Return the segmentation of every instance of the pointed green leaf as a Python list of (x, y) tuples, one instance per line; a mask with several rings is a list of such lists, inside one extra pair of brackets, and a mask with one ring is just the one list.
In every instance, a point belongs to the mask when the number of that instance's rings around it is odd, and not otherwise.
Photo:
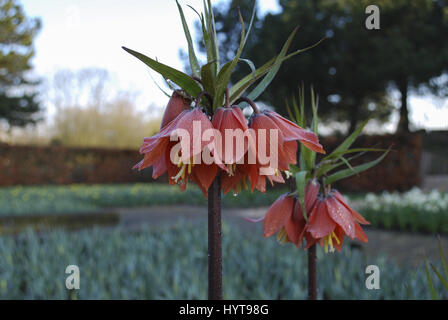
[(161, 87), (156, 81), (151, 74), (150, 72), (150, 76), (155, 85), (156, 85), (161, 92), (165, 94), (168, 98), (172, 96), (166, 92), (166, 91), (161, 88)]
[(337, 154), (348, 149), (359, 135), (362, 131), (367, 123), (370, 121), (373, 116), (373, 114), (367, 118), (351, 135), (344, 140), (344, 142), (339, 145), (332, 153), (322, 159), (324, 160), (328, 160), (329, 159), (336, 158), (338, 157), (334, 155)]
[(213, 109), (214, 110), (223, 104), (225, 90), (227, 89), (230, 79), (232, 73), (234, 69), (240, 58), (243, 49), (245, 44), (245, 29), (244, 22), (242, 18), (240, 11), (239, 13), (239, 17), (241, 25), (241, 36), (240, 45), (234, 58), (230, 61), (224, 65), (217, 75)]
[(155, 71), (159, 73), (167, 79), (171, 80), (178, 85), (193, 97), (196, 97), (202, 90), (195, 80), (186, 74), (178, 70), (156, 61), (142, 54), (132, 50), (125, 47), (121, 47), (126, 51), (134, 56), (143, 62)]
[(177, 0), (176, 0), (176, 4), (177, 4), (182, 23), (183, 28), (188, 45), (188, 49), (189, 55), (190, 66), (194, 75), (198, 77), (200, 76), (200, 67), (197, 58), (195, 54), (193, 43), (189, 29), (187, 24), (185, 18), (183, 11)]
[(383, 160), (385, 156), (389, 153), (390, 149), (388, 149), (385, 153), (375, 160), (369, 162), (352, 168), (339, 171), (331, 175), (325, 179), (325, 184), (328, 185), (333, 183), (339, 180), (347, 178), (357, 173), (367, 170), (376, 165), (381, 161)]
[(358, 171), (357, 173), (347, 160), (343, 157), (341, 157), (341, 159), (353, 173), (358, 175)]
[(414, 299), (413, 295), (410, 289), (407, 284), (404, 284), (405, 289), (409, 299)]
[[(262, 66), (256, 70), (255, 77), (250, 74), (239, 80), (230, 90), (230, 99), (231, 103), (237, 100), (248, 88), (272, 69), (275, 64), (276, 60), (279, 56), (275, 56), (267, 62)], [(304, 49), (300, 49), (288, 55), (282, 59), (282, 63), (283, 62), (292, 57), (298, 54), (306, 51), (316, 46), (321, 43), (325, 39), (321, 39), (320, 41), (315, 44)]]
[(212, 61), (204, 65), (201, 69), (201, 77), (202, 83), (204, 90), (212, 95), (214, 94), (215, 90), (215, 84), (214, 80), (213, 73), (214, 66), (216, 62)]
[(293, 96), (292, 99), (293, 108), (296, 118), (297, 124), (302, 127), (303, 127), (303, 117), (301, 109), (297, 103), (295, 96)]
[(287, 109), (288, 116), (290, 120), (296, 123), (296, 120), (291, 110), (289, 103), (287, 99), (285, 99), (286, 111)]
[(215, 75), (218, 72), (220, 64), (219, 55), (219, 51), (217, 39), (215, 21), (213, 12), (213, 8), (210, 0), (207, 0), (207, 2), (204, 0), (204, 11), (206, 15), (206, 22), (208, 38), (210, 43), (211, 56), (208, 60), (208, 62), (212, 61), (216, 61), (216, 68)]
[(251, 73), (240, 80), (236, 84), (231, 87), (229, 91), (230, 95), (230, 102), (232, 103), (238, 99), (249, 87), (268, 72), (272, 66), (275, 61), (275, 57), (266, 63), (255, 71), (255, 74)]
[(246, 62), (246, 63), (250, 68), (252, 72), (252, 77), (255, 77), (256, 69), (254, 64), (251, 60), (242, 58), (240, 58), (239, 61), (241, 61)]
[(298, 27), (296, 27), (287, 40), (282, 49), (277, 57), (275, 62), (272, 68), (258, 85), (251, 92), (248, 96), (249, 99), (254, 100), (262, 93), (271, 82), (273, 80), (279, 69), (287, 52), (298, 29)]
[(437, 294), (434, 288), (433, 282), (431, 278), (427, 262), (426, 257), (425, 258), (424, 263), (425, 267), (425, 271), (428, 285), (431, 295), (431, 296), (433, 300), (438, 300)]
[(245, 38), (244, 42), (245, 41), (246, 42), (250, 33), (250, 31), (251, 31), (255, 16), (256, 12), (256, 0), (254, 2), (254, 4), (252, 12), (250, 21), (248, 27), (247, 32)]
[(317, 46), (327, 38), (324, 37), (314, 44), (308, 47), (301, 49), (295, 51), (289, 54), (285, 57), (283, 61), (284, 61), (298, 54), (302, 53), (311, 49)]
[[(318, 169), (316, 175), (317, 179), (318, 178), (330, 171), (331, 171), (344, 164), (344, 162), (343, 161), (337, 162), (337, 160), (327, 160), (319, 163), (317, 167)], [(347, 159), (347, 161), (350, 161), (359, 157), (363, 155), (366, 152), (362, 152), (358, 154)]]
[(438, 243), (440, 255), (442, 263), (442, 264), (444, 270), (445, 276), (448, 280), (448, 265), (445, 258), (443, 250), (441, 240), (439, 235), (438, 238)]
[(315, 156), (312, 156), (316, 153), (305, 146), (302, 144), (300, 144), (300, 166), (302, 170), (312, 170), (314, 167), (314, 162)]
[[(333, 158), (332, 159), (339, 159), (340, 156), (342, 156), (346, 154), (360, 152), (383, 152), (387, 151), (387, 149), (377, 148), (352, 148), (354, 149), (350, 149), (342, 151), (335, 153)], [(330, 160), (332, 160), (330, 159), (323, 159), (323, 161)]]
[(444, 278), (438, 271), (431, 262), (430, 264), (430, 268), (431, 267), (433, 271), (439, 279), (441, 282), (444, 288), (448, 291), (448, 281), (445, 279)]
[[(307, 126), (306, 123), (305, 103), (305, 96), (304, 83), (302, 82), (300, 91), (299, 99), (300, 97), (300, 107), (301, 119), (301, 123), (300, 125), (305, 128)], [(293, 98), (295, 99), (294, 96)]]
[(315, 134), (318, 135), (318, 112), (317, 114), (318, 106), (318, 97), (315, 97), (315, 93), (313, 88), (311, 85), (311, 102), (313, 119), (312, 120), (312, 129)]

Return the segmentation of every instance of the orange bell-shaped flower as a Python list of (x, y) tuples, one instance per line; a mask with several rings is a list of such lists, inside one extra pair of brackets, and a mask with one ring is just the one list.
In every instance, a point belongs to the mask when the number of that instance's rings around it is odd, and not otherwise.
[[(209, 119), (203, 112), (201, 108), (197, 107), (193, 109), (183, 111), (174, 119), (167, 124), (160, 132), (153, 136), (145, 139), (140, 149), (140, 153), (145, 155), (143, 160), (133, 167), (142, 170), (147, 167), (156, 165), (157, 168), (152, 175), (158, 177), (163, 171), (168, 171), (170, 184), (179, 184), (181, 190), (185, 190), (187, 182), (189, 179), (198, 185), (205, 196), (218, 171), (218, 166), (214, 163), (207, 164), (202, 161), (202, 153), (206, 148), (215, 149), (213, 137), (210, 141), (204, 141), (203, 134), (206, 130), (212, 130), (213, 128)], [(176, 143), (176, 138), (180, 141)]]
[(361, 215), (347, 205), (346, 201), (337, 190), (332, 190), (325, 195), (319, 194), (306, 228), (313, 238), (320, 242), (319, 244), (324, 246), (326, 252), (330, 251), (333, 252), (335, 248), (340, 252), (345, 235), (349, 236), (352, 240), (356, 238), (363, 242), (368, 242), (367, 237), (359, 224), (370, 224)]

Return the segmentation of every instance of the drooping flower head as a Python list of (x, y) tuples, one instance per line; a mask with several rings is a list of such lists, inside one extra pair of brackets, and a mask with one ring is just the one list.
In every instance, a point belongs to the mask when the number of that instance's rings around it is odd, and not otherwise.
[(345, 235), (349, 236), (352, 240), (356, 238), (363, 242), (367, 242), (368, 240), (360, 225), (361, 224), (370, 224), (361, 215), (347, 205), (347, 203), (341, 194), (336, 190), (333, 189), (325, 194), (321, 193), (317, 196), (317, 200), (309, 219), (306, 229), (319, 244), (324, 247), (326, 252), (333, 252), (335, 248), (340, 252)]
[[(287, 193), (280, 196), (271, 206), (262, 220), (263, 220), (264, 237), (268, 237), (277, 233), (277, 239), (281, 242), (289, 242), (293, 243), (300, 248), (307, 249), (317, 243), (325, 248), (325, 252), (337, 250), (341, 250), (345, 235), (349, 236), (352, 240), (356, 238), (363, 242), (369, 241), (359, 224), (370, 224), (358, 213), (349, 207), (345, 199), (338, 191), (333, 189), (325, 195), (319, 192), (319, 185), (317, 181), (313, 179), (307, 185), (305, 189), (305, 209), (308, 215), (304, 215), (300, 203), (297, 198)], [(248, 219), (254, 222), (261, 221)]]
[(247, 174), (247, 153), (250, 144), (254, 144), (252, 136), (248, 130), (248, 125), (243, 113), (239, 106), (220, 107), (215, 112), (212, 121), (213, 127), (220, 132), (222, 138), (220, 148), (215, 152), (223, 162), (227, 170), (221, 172), (221, 182), (223, 191), (225, 194), (233, 189), (235, 194), (239, 193), (242, 189), (247, 189), (247, 184), (246, 180)]
[(180, 90), (175, 90), (172, 94), (166, 107), (162, 119), (160, 129), (161, 129), (167, 124), (173, 120), (181, 113), (186, 110), (190, 109), (190, 104), (191, 106), (192, 99), (190, 98)]
[(263, 220), (263, 225), (264, 237), (269, 237), (277, 233), (277, 239), (282, 242), (288, 242), (286, 241), (294, 242), (295, 233), (296, 229), (294, 225), (294, 207), (297, 200), (293, 197), (289, 196), (289, 194), (285, 193), (278, 198), (271, 206), (268, 210)]
[[(249, 124), (249, 128), (254, 130), (254, 135), (256, 140), (257, 152), (257, 160), (256, 165), (250, 168), (249, 178), (253, 191), (255, 188), (265, 192), (266, 180), (267, 177), (271, 182), (284, 182), (280, 172), (289, 170), (289, 165), (297, 163), (297, 153), (298, 147), (297, 142), (303, 143), (306, 147), (316, 152), (325, 153), (321, 145), (319, 144), (317, 135), (309, 131), (302, 128), (272, 111), (266, 111), (260, 112), (255, 106), (254, 114), (251, 118)], [(272, 156), (276, 157), (277, 163), (270, 163), (266, 164), (266, 159), (272, 160)], [(266, 146), (261, 150), (260, 146)]]
[(143, 143), (140, 149), (140, 153), (145, 155), (143, 160), (133, 167), (142, 170), (147, 167), (154, 166), (153, 178), (156, 178), (168, 170), (169, 180), (169, 184), (179, 184), (181, 190), (184, 190), (189, 179), (196, 183), (205, 194), (216, 176), (218, 167), (215, 163), (206, 164), (201, 160), (202, 153), (206, 148), (213, 149), (214, 140), (206, 141), (202, 138), (205, 131), (213, 128), (209, 118), (205, 115), (200, 107), (195, 108), (183, 111), (174, 119), (164, 126), (161, 131), (152, 137), (145, 138)]
[[(291, 242), (300, 248), (301, 244), (305, 249), (304, 238), (307, 242), (307, 246), (313, 244), (317, 241), (307, 232), (306, 227), (307, 222), (302, 210), (300, 203), (297, 198), (287, 194), (282, 194), (268, 210), (263, 220), (264, 236), (268, 237), (278, 232), (277, 238), (281, 241), (286, 242)], [(317, 195), (319, 191), (319, 185), (316, 180), (311, 180), (307, 185), (305, 189), (305, 207), (307, 212), (311, 212), (317, 199)]]

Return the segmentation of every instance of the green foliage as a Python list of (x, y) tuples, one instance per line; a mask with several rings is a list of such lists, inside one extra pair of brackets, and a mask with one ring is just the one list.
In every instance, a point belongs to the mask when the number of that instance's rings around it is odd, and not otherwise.
[[(174, 226), (145, 227), (141, 232), (131, 232), (122, 228), (108, 229), (95, 229), (76, 232), (55, 231), (44, 234), (25, 232), (14, 237), (0, 236), (0, 255), (2, 259), (0, 266), (0, 299), (207, 299), (207, 244), (205, 224), (193, 224), (181, 221)], [(224, 288), (224, 299), (306, 299), (306, 253), (289, 244), (279, 247), (273, 239), (264, 240), (260, 231), (248, 232), (223, 224), (223, 282), (227, 284)], [(420, 268), (415, 272), (406, 267), (399, 267), (383, 257), (367, 259), (360, 251), (344, 247), (341, 255), (324, 255), (322, 250), (318, 250), (318, 258), (321, 263), (318, 271), (319, 287), (319, 298), (334, 299), (407, 299), (404, 282), (418, 299), (431, 299), (426, 287), (424, 271)], [(378, 265), (381, 271), (381, 290), (368, 290), (365, 286), (365, 267), (370, 264)], [(65, 268), (72, 263), (80, 267), (80, 290), (70, 292), (65, 287)]]
[[(182, 192), (177, 188), (165, 184), (151, 183), (145, 184), (139, 183), (137, 184), (105, 185), (81, 185), (59, 186), (23, 186), (0, 188), (0, 215), (43, 214), (59, 213), (58, 214), (81, 212), (94, 212), (102, 208), (147, 206), (160, 205), (194, 205), (203, 206), (207, 205), (207, 200), (196, 186), (190, 184), (186, 191)], [(285, 192), (285, 190), (271, 190), (264, 194), (257, 192), (251, 193), (247, 191), (241, 192), (236, 198), (230, 193), (223, 197), (223, 206), (228, 207), (247, 207), (268, 206), (272, 204), (279, 195)]]
[(386, 229), (405, 230), (413, 232), (440, 233), (448, 234), (448, 194), (439, 192), (435, 190), (430, 193), (424, 193), (415, 188), (403, 194), (396, 193), (368, 194), (353, 200), (355, 206), (374, 227)]
[[(0, 3), (0, 109), (0, 120), (4, 120), (11, 126), (23, 126), (29, 123), (33, 123), (37, 121), (35, 114), (40, 111), (40, 107), (36, 100), (36, 95), (33, 91), (33, 88), (37, 83), (28, 80), (26, 74), (31, 68), (30, 61), (34, 55), (33, 41), (37, 33), (40, 29), (40, 20), (26, 17), (22, 7), (16, 0), (1, 0)], [(11, 91), (17, 92), (14, 96)]]
[(159, 62), (148, 57), (140, 53), (127, 48), (123, 46), (123, 49), (137, 58), (153, 69), (155, 71), (159, 73), (166, 79), (172, 81), (178, 85), (192, 96), (197, 96), (201, 91), (201, 89), (194, 79), (182, 72)]
[[(372, 115), (362, 123), (360, 127), (355, 130), (330, 154), (322, 158), (320, 162), (316, 164), (316, 153), (301, 143), (301, 149), (299, 162), (300, 164), (300, 169), (294, 165), (290, 165), (290, 171), (295, 173), (300, 170), (306, 173), (303, 177), (302, 183), (306, 184), (309, 179), (314, 178), (323, 178), (324, 184), (329, 185), (339, 180), (344, 179), (369, 169), (376, 165), (386, 157), (390, 150), (386, 150), (370, 148), (365, 148), (349, 149), (356, 139), (361, 133), (365, 126), (372, 117)], [(286, 107), (290, 116), (291, 120), (296, 122), (300, 126), (306, 128), (307, 124), (305, 109), (305, 97), (303, 84), (300, 93), (300, 106), (296, 101), (294, 95), (292, 101), (292, 109), (286, 99)], [(374, 160), (354, 167), (348, 161), (369, 151), (385, 151), (381, 156)], [(317, 108), (318, 102), (313, 89), (311, 89), (311, 97), (312, 117), (311, 126), (313, 131), (318, 134), (318, 117)], [(351, 153), (357, 153), (356, 155), (347, 160), (342, 156)], [(349, 168), (333, 172), (332, 171), (344, 164)], [(298, 188), (299, 193), (302, 191)], [(305, 175), (308, 179), (305, 179)]]
[[(446, 296), (448, 293), (448, 269), (441, 242), (440, 237), (438, 239), (439, 250), (440, 252), (440, 257), (444, 271), (444, 275), (441, 274), (435, 266), (431, 263), (429, 264), (432, 270), (442, 285), (445, 291)], [(434, 283), (432, 279), (426, 258), (424, 262), (425, 266), (425, 272), (429, 291), (433, 300), (438, 300), (439, 296), (437, 292), (434, 287)]]

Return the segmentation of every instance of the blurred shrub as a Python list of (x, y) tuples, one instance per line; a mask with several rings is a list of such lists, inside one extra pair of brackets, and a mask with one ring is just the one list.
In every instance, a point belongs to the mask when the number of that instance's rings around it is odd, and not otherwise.
[[(39, 184), (103, 183), (114, 183), (152, 181), (150, 168), (138, 172), (131, 170), (132, 166), (141, 159), (137, 148), (133, 150), (113, 150), (86, 148), (68, 148), (60, 146), (43, 147), (33, 146), (18, 146), (0, 145), (0, 186)], [(419, 170), (421, 147), (421, 140), (420, 135), (407, 135), (367, 136), (361, 137), (355, 146), (366, 146), (386, 149), (392, 145), (394, 150), (377, 166), (357, 176), (342, 181), (335, 186), (342, 190), (352, 192), (394, 190), (405, 191), (419, 184), (420, 179)], [(328, 153), (339, 144), (340, 138), (327, 137), (321, 140)], [(363, 161), (373, 160), (379, 154), (371, 153), (363, 156)], [(160, 182), (167, 182), (167, 176), (165, 175), (156, 180)], [(284, 189), (286, 185), (276, 184), (276, 188)], [(352, 162), (356, 165), (358, 158)]]
[(414, 188), (409, 191), (404, 193), (392, 192), (394, 193), (384, 192), (377, 195), (370, 193), (363, 197), (356, 200), (358, 210), (376, 227), (388, 229), (393, 229), (434, 233), (438, 232), (443, 233), (448, 233), (448, 194), (436, 190), (426, 193), (417, 188)]
[(160, 119), (147, 119), (144, 113), (136, 110), (134, 104), (127, 97), (119, 97), (112, 101), (102, 108), (95, 105), (86, 107), (71, 106), (59, 110), (54, 117), (52, 143), (66, 146), (85, 147), (102, 147), (115, 149), (132, 148), (138, 149), (143, 141), (143, 137), (152, 135), (158, 131), (160, 126)]
[(150, 179), (151, 171), (136, 172), (130, 168), (141, 159), (137, 150), (114, 150), (94, 148), (69, 148), (61, 146), (20, 146), (0, 145), (0, 185), (6, 186), (15, 185), (54, 184), (91, 183), (116, 183), (146, 181)]
[[(14, 237), (0, 237), (0, 298), (7, 299), (207, 299), (207, 248), (206, 225), (181, 223), (174, 227), (145, 228), (142, 232), (131, 232), (118, 228), (113, 230), (99, 229), (70, 233), (59, 231), (39, 235), (29, 231)], [(306, 254), (291, 245), (280, 246), (272, 239), (264, 239), (261, 232), (246, 232), (224, 225), (223, 242), (223, 286), (225, 299), (306, 299)], [(334, 299), (407, 299), (405, 284), (416, 299), (429, 299), (430, 295), (426, 287), (424, 270), (420, 268), (415, 271), (394, 264), (384, 258), (368, 259), (359, 251), (351, 250), (347, 245), (341, 254), (324, 255), (322, 250), (318, 250), (318, 276), (319, 298)], [(80, 267), (80, 290), (68, 291), (65, 287), (65, 267), (71, 263)], [(367, 290), (365, 284), (365, 267), (375, 263), (381, 270), (380, 290)]]
[[(381, 148), (386, 149), (392, 146), (392, 150), (380, 164), (358, 175), (340, 181), (334, 186), (341, 190), (351, 192), (380, 192), (386, 190), (406, 191), (420, 184), (420, 162), (422, 150), (422, 137), (418, 134), (401, 134), (397, 135), (365, 135), (358, 138), (353, 145), (353, 148)], [(340, 144), (341, 139), (336, 137), (326, 137), (321, 139), (321, 142), (328, 154)], [(378, 157), (378, 153), (370, 152), (350, 162), (353, 166), (373, 160)]]

